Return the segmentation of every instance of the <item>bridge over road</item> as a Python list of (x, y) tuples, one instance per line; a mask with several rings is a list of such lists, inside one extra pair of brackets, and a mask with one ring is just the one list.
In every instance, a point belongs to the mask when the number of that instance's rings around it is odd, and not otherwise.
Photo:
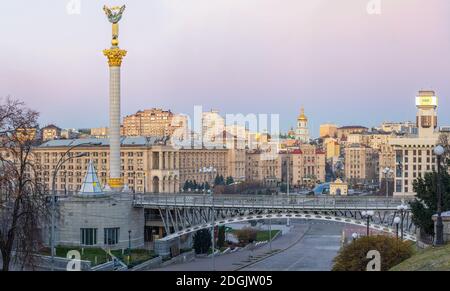
[[(333, 196), (315, 197), (294, 195), (288, 196), (253, 195), (217, 195), (185, 194), (143, 194), (134, 196), (133, 207), (152, 209), (159, 212), (165, 228), (167, 236), (158, 241), (163, 242), (169, 242), (183, 235), (203, 229), (232, 223), (256, 220), (281, 219), (294, 219), (325, 220), (355, 225), (366, 226), (368, 221), (371, 229), (392, 234), (397, 233), (394, 224), (394, 218), (398, 216), (403, 219), (399, 230), (404, 233), (404, 239), (415, 241), (415, 228), (412, 222), (409, 208), (403, 209), (398, 205), (405, 205), (414, 198), (408, 197), (370, 197), (366, 196), (360, 197), (337, 197)], [(368, 211), (374, 212), (372, 216), (368, 217), (363, 214)]]

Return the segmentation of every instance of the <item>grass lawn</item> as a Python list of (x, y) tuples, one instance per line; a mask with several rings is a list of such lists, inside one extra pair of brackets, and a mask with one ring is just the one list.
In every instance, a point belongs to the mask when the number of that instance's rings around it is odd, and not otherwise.
[[(270, 235), (269, 236), (270, 232), (269, 230), (265, 231), (258, 231), (257, 234), (256, 241), (269, 241)], [(273, 239), (280, 231), (281, 230), (271, 230), (271, 238)]]
[(445, 246), (441, 247), (430, 247), (426, 249), (419, 251), (410, 258), (404, 261), (398, 265), (392, 268), (391, 271), (450, 271), (450, 243)]
[[(256, 240), (257, 242), (262, 241), (269, 241), (270, 236), (269, 235), (269, 230), (259, 230), (261, 231), (257, 231)], [(277, 235), (280, 230), (271, 230), (271, 235), (272, 239)], [(233, 229), (228, 232), (236, 235), (236, 234), (238, 230)]]
[(122, 254), (122, 250), (117, 250), (111, 251), (112, 254), (120, 260), (129, 266), (135, 266), (148, 260), (156, 257), (156, 254), (152, 251), (147, 250), (143, 249), (132, 249), (131, 252), (131, 258), (129, 263), (128, 261), (128, 257), (127, 250), (125, 250), (123, 256)]
[[(81, 247), (62, 247), (58, 246), (56, 249), (56, 257), (66, 258), (69, 251), (75, 250), (81, 253), (81, 260), (91, 261), (93, 267), (94, 266), (105, 263), (111, 260), (110, 256), (103, 249), (99, 248), (86, 248), (82, 251)], [(46, 248), (41, 251), (41, 255), (51, 256), (50, 248)]]

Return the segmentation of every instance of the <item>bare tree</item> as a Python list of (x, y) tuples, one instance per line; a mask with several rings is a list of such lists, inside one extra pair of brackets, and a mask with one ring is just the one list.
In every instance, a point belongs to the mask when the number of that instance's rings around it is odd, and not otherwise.
[(41, 239), (40, 226), (47, 215), (47, 205), (42, 184), (37, 181), (36, 166), (33, 158), (32, 149), (36, 141), (36, 134), (38, 113), (25, 107), (23, 102), (8, 98), (0, 104), (0, 249), (3, 263), (2, 270), (7, 272), (13, 262), (22, 267), (33, 263), (33, 255), (40, 246)]

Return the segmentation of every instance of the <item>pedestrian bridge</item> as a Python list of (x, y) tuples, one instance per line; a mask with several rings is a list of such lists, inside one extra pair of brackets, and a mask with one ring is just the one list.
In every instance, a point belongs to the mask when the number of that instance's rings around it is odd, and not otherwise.
[(286, 196), (252, 195), (214, 195), (182, 194), (143, 194), (134, 196), (134, 207), (158, 210), (168, 235), (160, 240), (167, 241), (199, 230), (232, 223), (256, 220), (281, 219), (299, 219), (331, 221), (367, 227), (367, 216), (363, 215), (365, 211), (372, 211), (373, 215), (369, 217), (369, 228), (378, 231), (395, 234), (397, 230), (393, 220), (397, 216), (403, 218), (400, 232), (403, 230), (405, 239), (415, 241), (416, 239), (409, 209), (403, 210), (397, 206), (406, 204), (414, 198), (408, 197), (392, 197), (388, 198), (359, 196), (355, 197), (334, 197), (330, 196), (314, 197), (295, 195)]

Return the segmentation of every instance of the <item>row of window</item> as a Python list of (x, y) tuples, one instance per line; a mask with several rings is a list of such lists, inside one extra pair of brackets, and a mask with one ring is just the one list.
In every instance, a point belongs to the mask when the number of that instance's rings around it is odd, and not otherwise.
[[(97, 229), (95, 228), (81, 228), (80, 231), (80, 241), (81, 245), (90, 246), (97, 245), (98, 241), (97, 240)], [(119, 236), (120, 228), (104, 228), (104, 245), (115, 245), (119, 243)]]

